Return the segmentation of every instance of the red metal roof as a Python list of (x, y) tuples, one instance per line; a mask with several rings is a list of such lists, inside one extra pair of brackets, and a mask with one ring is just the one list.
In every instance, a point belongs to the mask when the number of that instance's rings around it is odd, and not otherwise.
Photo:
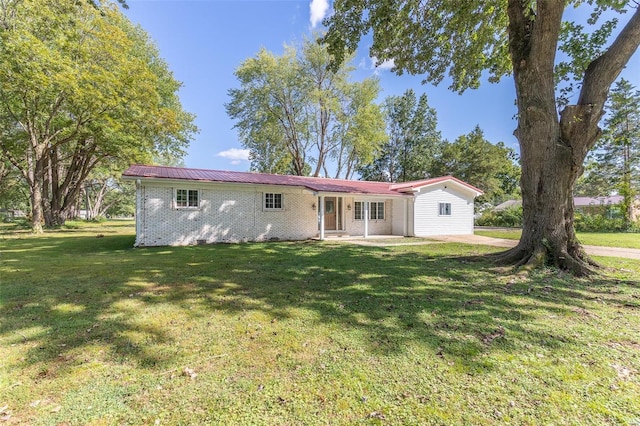
[(425, 186), (431, 185), (445, 181), (453, 181), (464, 186), (482, 195), (482, 191), (462, 181), (451, 176), (395, 184), (386, 182), (381, 182), (346, 180), (312, 177), (228, 171), (182, 168), (161, 166), (133, 165), (123, 173), (123, 177), (136, 178), (170, 179), (225, 183), (237, 183), (292, 186), (301, 187), (317, 192), (328, 192), (398, 196), (405, 192)]

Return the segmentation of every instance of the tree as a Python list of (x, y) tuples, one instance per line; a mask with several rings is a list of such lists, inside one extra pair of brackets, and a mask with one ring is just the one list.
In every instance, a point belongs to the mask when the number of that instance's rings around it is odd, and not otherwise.
[(181, 153), (194, 129), (193, 116), (183, 111), (176, 94), (180, 84), (173, 77), (155, 47), (141, 29), (131, 24), (113, 5), (102, 2), (99, 10), (87, 2), (68, 0), (39, 1), (25, 0), (0, 4), (2, 20), (0, 28), (0, 134), (3, 140), (0, 155), (21, 172), (29, 187), (34, 231), (42, 231), (42, 224), (53, 226), (62, 224), (72, 212), (82, 191), (82, 183), (93, 169), (104, 161), (119, 159), (122, 163), (149, 160), (155, 151)]
[(228, 115), (236, 121), (235, 125), (244, 148), (249, 149), (253, 168), (264, 171), (305, 175), (306, 168), (311, 167), (313, 176), (328, 175), (327, 159), (334, 159), (337, 163), (336, 177), (352, 173), (355, 163), (361, 158), (367, 158), (384, 139), (382, 115), (374, 101), (380, 90), (376, 79), (368, 79), (362, 82), (350, 82), (349, 77), (352, 67), (344, 64), (332, 71), (328, 69), (330, 58), (325, 46), (319, 44), (314, 40), (305, 40), (300, 48), (286, 45), (284, 54), (279, 56), (263, 49), (255, 57), (245, 60), (235, 72), (241, 87), (229, 90), (230, 102), (225, 105)]
[(599, 142), (595, 153), (594, 172), (609, 183), (610, 188), (607, 194), (594, 194), (597, 195), (609, 195), (615, 191), (622, 196), (621, 211), (627, 222), (631, 222), (633, 218), (633, 204), (640, 188), (640, 92), (625, 79), (620, 79), (612, 91), (608, 105), (608, 115), (604, 121), (605, 130)]
[(441, 134), (437, 129), (437, 115), (435, 109), (428, 106), (427, 94), (422, 94), (418, 100), (414, 91), (410, 88), (401, 96), (391, 96), (386, 98), (384, 105), (389, 140), (380, 149), (372, 162), (363, 166), (360, 171), (365, 180), (370, 180), (396, 182), (403, 182), (427, 178), (431, 175), (432, 162), (436, 155), (442, 142)]
[(494, 204), (501, 202), (517, 193), (520, 169), (515, 162), (517, 158), (515, 152), (500, 142), (493, 144), (484, 138), (484, 132), (477, 126), (469, 134), (458, 137), (455, 142), (444, 144), (440, 153), (433, 163), (433, 173), (439, 175), (452, 175), (481, 189), (486, 193), (478, 198), (478, 202), (490, 202)]
[[(598, 124), (602, 116), (609, 89), (640, 44), (640, 10), (632, 11), (626, 24), (605, 47), (618, 25), (618, 16), (637, 3), (632, 0), (567, 1), (563, 0), (504, 0), (493, 2), (474, 0), (440, 2), (416, 0), (336, 0), (334, 14), (324, 22), (330, 29), (323, 39), (338, 64), (349, 51), (355, 50), (361, 37), (372, 29), (374, 39), (369, 53), (380, 61), (394, 60), (396, 73), (425, 74), (425, 81), (439, 83), (447, 73), (452, 79), (451, 89), (458, 91), (478, 87), (483, 71), (488, 71), (489, 81), (495, 81), (511, 73), (515, 82), (518, 125), (514, 133), (519, 141), (522, 171), (520, 184), (523, 198), (523, 232), (518, 245), (500, 256), (501, 262), (532, 267), (547, 261), (581, 276), (591, 273), (596, 265), (585, 253), (575, 235), (574, 223), (573, 187), (582, 172), (585, 158), (601, 134)], [(570, 5), (594, 8), (585, 25), (562, 20), (565, 9)], [(579, 91), (574, 103), (569, 105), (567, 93), (573, 88)], [(564, 101), (559, 113), (558, 101)]]

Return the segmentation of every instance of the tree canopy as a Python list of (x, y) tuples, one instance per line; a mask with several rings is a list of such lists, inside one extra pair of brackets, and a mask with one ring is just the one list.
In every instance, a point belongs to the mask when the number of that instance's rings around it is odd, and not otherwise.
[(622, 79), (616, 83), (607, 105), (608, 114), (604, 121), (604, 131), (587, 166), (587, 173), (580, 186), (583, 195), (598, 196), (618, 194), (624, 196), (621, 205), (622, 215), (629, 223), (634, 219), (633, 206), (636, 197), (640, 191), (640, 92), (628, 80)]
[[(393, 61), (397, 73), (423, 74), (427, 82), (439, 83), (447, 76), (451, 78), (451, 90), (459, 91), (477, 87), (485, 72), (491, 82), (511, 73), (515, 84), (518, 125), (514, 133), (519, 141), (522, 171), (520, 184), (523, 198), (523, 232), (518, 245), (499, 256), (501, 262), (532, 267), (548, 262), (579, 275), (592, 273), (596, 263), (586, 255), (575, 235), (574, 225), (573, 188), (578, 177), (582, 174), (585, 157), (599, 138), (601, 131), (598, 126), (610, 88), (640, 44), (640, 11), (635, 0), (543, 0), (500, 0), (496, 2), (477, 0), (452, 1), (418, 0), (335, 0), (333, 13), (324, 23), (330, 28), (324, 39), (335, 59), (334, 66), (342, 62), (345, 56), (356, 49), (362, 36), (372, 31), (373, 41), (368, 53), (380, 61)], [(566, 9), (572, 7), (589, 8), (585, 22), (576, 21), (583, 14), (575, 14), (575, 20), (563, 20)], [(628, 17), (621, 29), (620, 24), (623, 17)]]
[(518, 190), (519, 174), (520, 173), (515, 152), (500, 142), (493, 144), (486, 139), (482, 130), (477, 126), (469, 134), (460, 136), (452, 143), (445, 143), (435, 160), (432, 168), (434, 175), (452, 175), (483, 190), (485, 194), (478, 200), (497, 204), (515, 196)]
[(432, 175), (432, 163), (438, 152), (443, 141), (440, 133), (437, 129), (437, 115), (435, 110), (429, 106), (427, 96), (423, 93), (418, 99), (413, 89), (408, 89), (402, 96), (390, 96), (385, 99), (384, 106), (387, 133), (389, 137), (388, 141), (377, 150), (375, 157), (371, 163), (363, 165), (359, 171), (363, 178), (367, 180), (402, 182), (427, 178)]
[(56, 0), (48, 1), (25, 0), (0, 4), (0, 131), (3, 140), (0, 156), (21, 172), (29, 186), (33, 225), (37, 231), (43, 225), (57, 225), (63, 223), (79, 197), (83, 181), (96, 166), (105, 162), (121, 164), (149, 161), (154, 152), (170, 152), (181, 155), (195, 129), (192, 115), (183, 110), (176, 94), (181, 84), (176, 81), (145, 32), (128, 21), (113, 4), (101, 1), (99, 10), (89, 3), (70, 0)]
[[(255, 56), (244, 61), (235, 72), (241, 87), (229, 90), (230, 101), (226, 105), (228, 115), (236, 121), (235, 127), (244, 147), (250, 150), (252, 169), (262, 172), (321, 175), (347, 178), (352, 175), (360, 161), (368, 161), (379, 144), (385, 140), (383, 116), (379, 106), (374, 102), (379, 92), (378, 82), (374, 79), (367, 79), (361, 82), (351, 82), (349, 78), (352, 67), (346, 63), (333, 70), (327, 69), (331, 59), (325, 47), (314, 40), (305, 40), (300, 47), (286, 45), (283, 55), (278, 55), (263, 49)], [(334, 173), (329, 172), (328, 161), (333, 160), (336, 165)]]

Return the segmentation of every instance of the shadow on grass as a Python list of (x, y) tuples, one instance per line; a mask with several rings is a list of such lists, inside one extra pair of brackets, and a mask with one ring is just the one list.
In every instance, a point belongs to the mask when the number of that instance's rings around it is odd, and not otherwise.
[[(171, 339), (163, 326), (141, 325), (131, 321), (138, 313), (135, 308), (169, 304), (181, 308), (196, 319), (214, 311), (232, 315), (258, 310), (275, 319), (289, 319), (296, 308), (312, 312), (317, 321), (350, 330), (355, 339), (341, 344), (355, 345), (374, 354), (390, 355), (403, 353), (410, 344), (428, 345), (436, 356), (455, 360), (465, 366), (469, 373), (493, 368), (482, 355), (492, 351), (518, 351), (530, 344), (552, 348), (575, 343), (572, 336), (562, 330), (551, 332), (529, 327), (530, 321), (545, 315), (578, 315), (583, 312), (587, 282), (547, 275), (533, 280), (509, 281), (482, 262), (467, 262), (463, 257), (451, 256), (452, 246), (433, 245), (427, 248), (391, 249), (313, 242), (248, 244), (132, 249), (133, 236), (78, 237), (54, 236), (6, 241), (0, 259), (2, 282), (0, 286), (0, 340), (5, 344), (30, 343), (23, 359), (24, 364), (53, 361), (71, 350), (97, 343), (108, 344), (114, 356), (148, 366), (162, 366), (171, 362), (171, 357), (151, 352), (130, 335), (143, 333), (147, 342), (171, 343)], [(601, 280), (599, 297), (605, 302), (617, 303), (617, 299), (607, 300), (607, 286), (622, 284)]]

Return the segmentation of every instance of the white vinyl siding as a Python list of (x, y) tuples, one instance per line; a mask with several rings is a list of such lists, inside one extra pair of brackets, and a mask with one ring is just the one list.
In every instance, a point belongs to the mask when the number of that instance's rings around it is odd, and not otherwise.
[(416, 194), (414, 205), (414, 235), (419, 237), (450, 234), (473, 234), (473, 220), (474, 208), (473, 195), (445, 185), (441, 185)]

